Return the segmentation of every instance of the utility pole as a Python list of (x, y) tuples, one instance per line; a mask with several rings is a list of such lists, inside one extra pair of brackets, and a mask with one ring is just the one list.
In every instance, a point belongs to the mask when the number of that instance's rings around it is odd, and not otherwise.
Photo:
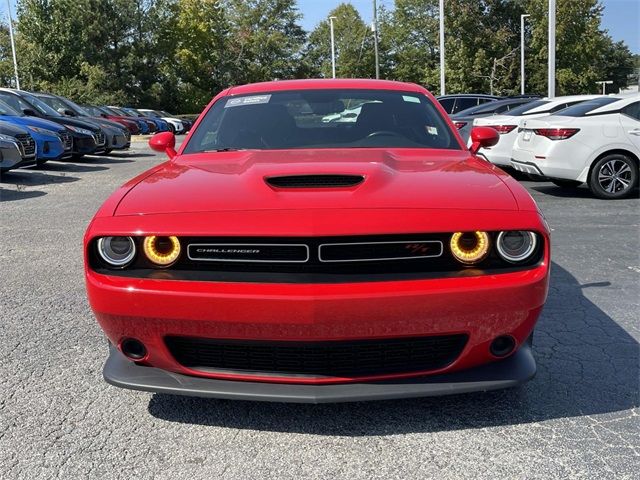
[(10, 40), (12, 49), (15, 77), (16, 89), (20, 91), (20, 85), (18, 72), (16, 51), (13, 31), (11, 9), (10, 0), (7, 0), (7, 4), (9, 21), (9, 26)]
[(375, 63), (375, 79), (379, 79), (380, 75), (379, 70), (379, 60), (378, 43), (377, 20), (377, 9), (376, 0), (373, 0), (373, 22), (372, 27), (374, 39)]
[(530, 14), (522, 14), (520, 17), (521, 35), (521, 39), (520, 52), (521, 60), (520, 64), (521, 68), (521, 94), (524, 95), (525, 93), (525, 36), (524, 21), (526, 17), (530, 17)]
[(606, 95), (606, 85), (611, 84), (613, 84), (613, 81), (609, 80), (605, 80), (607, 81), (597, 81), (594, 83), (601, 84), (602, 86), (602, 95)]
[(445, 53), (444, 30), (444, 0), (439, 0), (439, 31), (440, 53), (440, 91), (441, 95), (445, 95)]
[(555, 73), (556, 41), (556, 0), (548, 0), (548, 5), (549, 9), (548, 16), (548, 88), (548, 98), (555, 98)]
[(336, 73), (335, 50), (334, 27), (333, 21), (337, 18), (335, 16), (329, 16), (330, 24), (331, 47), (332, 72), (332, 78), (336, 79)]

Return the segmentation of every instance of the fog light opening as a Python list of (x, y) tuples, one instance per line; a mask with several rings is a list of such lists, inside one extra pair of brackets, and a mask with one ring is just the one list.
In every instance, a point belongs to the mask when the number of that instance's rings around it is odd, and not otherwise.
[(508, 335), (503, 335), (495, 338), (491, 343), (490, 348), (490, 352), (493, 356), (501, 358), (510, 355), (515, 350), (516, 342), (512, 336)]
[(140, 341), (136, 339), (132, 338), (128, 338), (121, 341), (120, 347), (123, 354), (130, 359), (137, 361), (142, 360), (147, 354), (147, 350), (144, 344)]

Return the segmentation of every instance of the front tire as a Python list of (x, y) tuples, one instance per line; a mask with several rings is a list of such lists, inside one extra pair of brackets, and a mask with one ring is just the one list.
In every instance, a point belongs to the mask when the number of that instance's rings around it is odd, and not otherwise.
[(588, 181), (589, 187), (594, 195), (600, 198), (607, 199), (619, 199), (629, 196), (638, 183), (638, 166), (633, 159), (623, 154), (612, 154), (604, 157), (596, 162), (591, 170)]
[(578, 188), (583, 182), (573, 180), (557, 179), (551, 179), (551, 182), (557, 186), (563, 188), (573, 189), (574, 188)]
[(86, 155), (78, 153), (74, 153), (73, 155), (72, 153), (72, 158), (75, 159), (80, 159), (84, 157)]

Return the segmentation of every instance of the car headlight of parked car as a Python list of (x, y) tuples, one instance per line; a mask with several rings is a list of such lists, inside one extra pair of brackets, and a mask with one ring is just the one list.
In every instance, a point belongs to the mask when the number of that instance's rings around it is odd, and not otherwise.
[(38, 133), (45, 135), (53, 136), (57, 136), (57, 133), (51, 130), (46, 129), (38, 127), (30, 126), (25, 127), (32, 131)]
[(501, 258), (510, 263), (519, 263), (529, 258), (535, 251), (537, 243), (536, 235), (532, 232), (528, 231), (504, 231), (499, 233), (496, 244), (497, 251)]
[(119, 236), (115, 236), (111, 237), (104, 237), (99, 239), (97, 245), (99, 255), (105, 262), (114, 267), (122, 268), (129, 264), (135, 258), (136, 250), (135, 243), (131, 237)]
[(69, 126), (68, 125), (65, 127), (74, 132), (79, 133), (84, 135), (93, 136), (93, 132), (87, 129), (79, 128), (81, 127)]

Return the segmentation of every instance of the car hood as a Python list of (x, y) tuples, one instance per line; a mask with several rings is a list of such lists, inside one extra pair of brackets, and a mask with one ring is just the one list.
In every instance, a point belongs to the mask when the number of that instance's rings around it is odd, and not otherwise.
[(19, 127), (14, 124), (4, 121), (0, 121), (0, 134), (8, 135), (13, 136), (21, 134), (27, 134), (29, 133), (26, 129)]
[(99, 127), (93, 122), (86, 120), (87, 121), (81, 120), (73, 119), (69, 117), (48, 117), (52, 121), (58, 123), (62, 125), (69, 126), (86, 129), (94, 132), (99, 130)]
[(11, 123), (16, 124), (23, 126), (31, 126), (49, 130), (55, 132), (60, 132), (65, 130), (59, 124), (47, 120), (35, 117), (25, 116), (1, 116), (0, 119)]
[[(495, 167), (480, 159), (472, 157), (467, 151), (411, 149), (325, 149), (311, 150), (245, 151), (180, 155), (145, 177), (129, 190), (116, 208), (115, 215), (159, 214), (216, 211), (316, 209), (386, 209), (390, 208), (421, 209), (517, 210), (518, 206), (511, 191), (496, 172)], [(365, 179), (356, 186), (335, 188), (274, 188), (265, 181), (269, 176), (318, 175), (361, 175)]]

